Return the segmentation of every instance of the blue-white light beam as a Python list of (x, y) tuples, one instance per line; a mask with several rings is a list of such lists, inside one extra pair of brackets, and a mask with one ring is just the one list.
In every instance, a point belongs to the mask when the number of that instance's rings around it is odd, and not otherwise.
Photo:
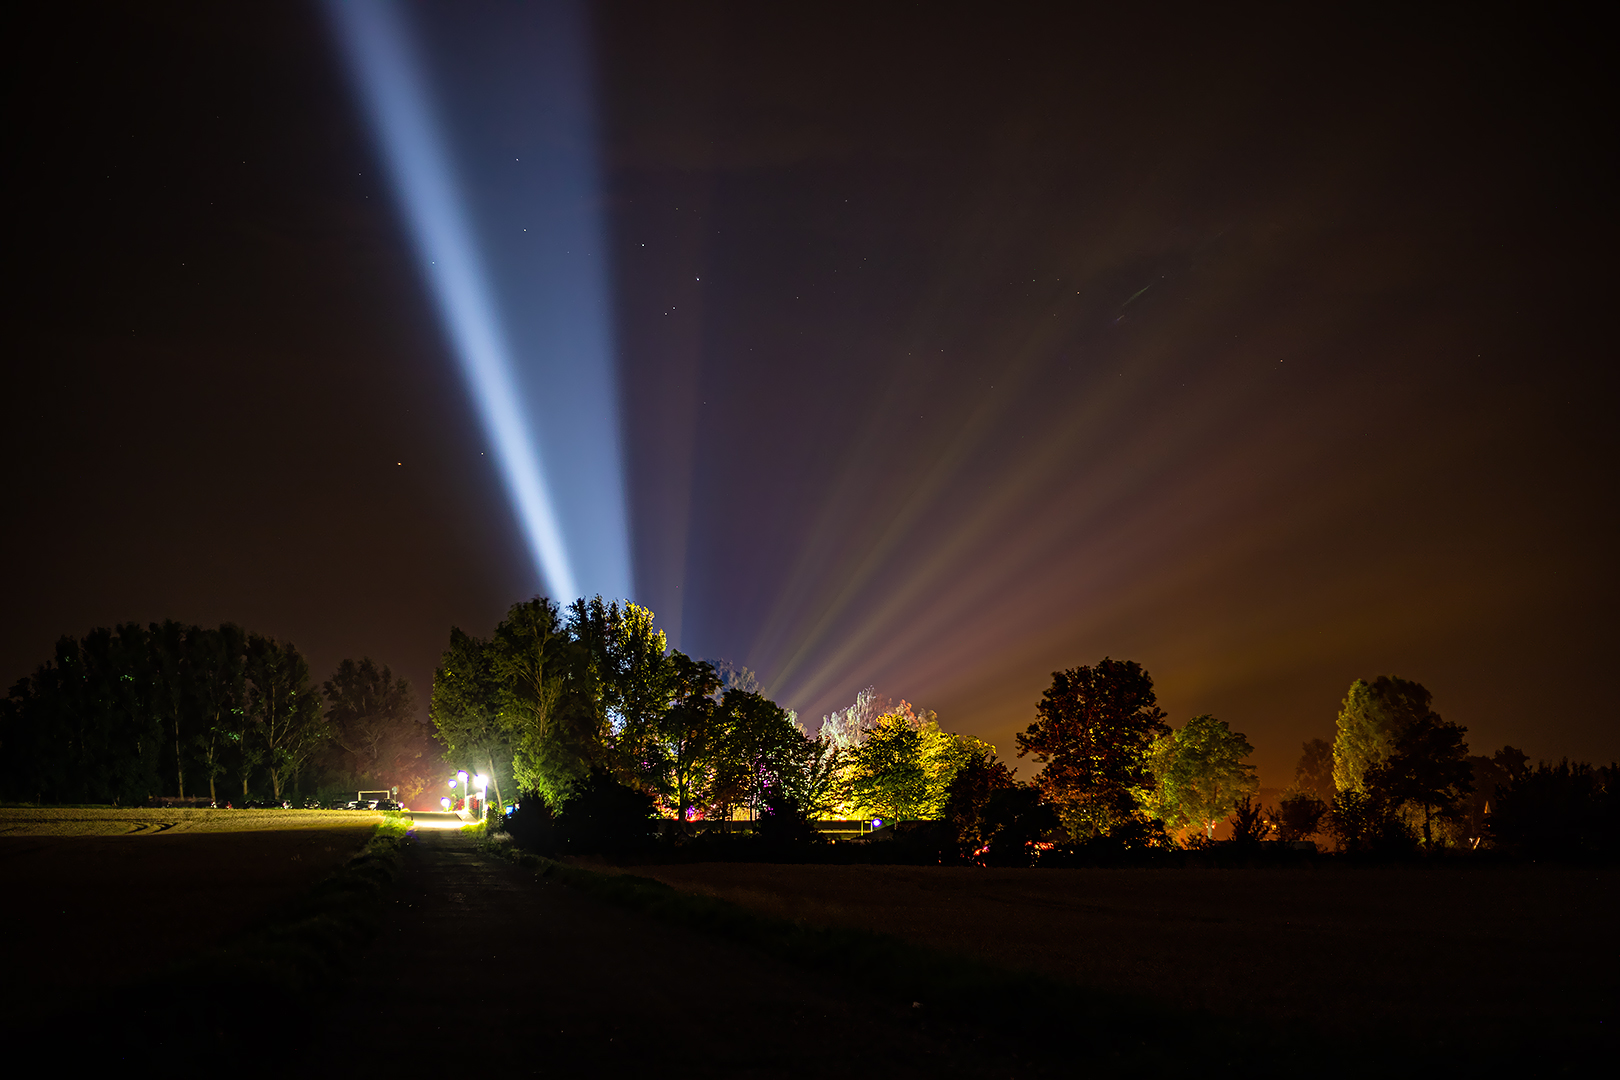
[[(483, 102), (465, 100), (495, 86), (479, 68), (501, 63), (503, 29), (476, 17), (457, 24), (485, 40), (460, 40), (459, 62), (470, 70), (460, 90), (465, 119), (432, 98), (425, 65), (401, 6), (376, 0), (328, 0), (327, 4), (379, 141), (426, 277), (493, 448), (533, 557), (552, 597), (566, 602), (582, 594), (570, 550), (584, 554), (585, 586), (608, 595), (630, 595), (630, 576), (601, 227), (592, 200), (579, 192), (595, 182), (590, 150), (553, 135), (560, 114), (567, 134), (589, 128), (589, 87), (542, 85), (527, 105), (541, 117), (541, 177), (524, 189), (503, 173), (491, 180), (489, 147), (478, 143)], [(584, 50), (582, 19), (562, 21), (564, 49)], [(455, 35), (421, 34), (449, 57), (437, 68), (456, 67)], [(515, 207), (537, 225), (531, 234), (508, 227)], [(577, 83), (589, 64), (549, 65)], [(562, 474), (548, 473), (546, 451), (567, 459)], [(507, 233), (517, 234), (535, 247), (515, 249)], [(453, 169), (454, 149), (471, 162)], [(512, 148), (503, 144), (496, 153), (503, 161)], [(571, 265), (558, 266), (565, 245)]]

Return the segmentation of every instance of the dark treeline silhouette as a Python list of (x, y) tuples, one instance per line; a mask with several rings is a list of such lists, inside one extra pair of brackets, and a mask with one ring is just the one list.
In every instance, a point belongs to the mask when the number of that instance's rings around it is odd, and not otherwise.
[[(1564, 760), (1556, 764), (1542, 762), (1529, 768), (1522, 753), (1508, 746), (1490, 759), (1472, 758), (1478, 785), (1491, 784), (1489, 791), (1494, 800), (1485, 804), (1483, 833), (1497, 849), (1526, 859), (1578, 859), (1620, 856), (1620, 765), (1597, 766)], [(1498, 772), (1504, 759), (1517, 762), (1515, 767)]]
[(1568, 762), (1531, 766), (1524, 752), (1506, 745), (1489, 756), (1469, 754), (1464, 727), (1443, 720), (1433, 709), (1430, 692), (1417, 682), (1382, 676), (1372, 681), (1355, 681), (1342, 704), (1333, 742), (1315, 738), (1304, 743), (1293, 786), (1286, 792), (1273, 819), (1287, 839), (1322, 833), (1348, 853), (1384, 855), (1476, 851), (1523, 858), (1610, 858), (1620, 850), (1620, 768)]
[[(358, 789), (393, 790), (410, 805), (454, 767), (490, 776), (498, 808), (523, 803), (513, 830), (550, 851), (626, 851), (671, 844), (722, 857), (872, 858), (1007, 865), (1072, 865), (1191, 852), (1313, 850), (1312, 840), (1346, 853), (1381, 857), (1479, 851), (1520, 858), (1612, 858), (1620, 835), (1620, 767), (1531, 762), (1514, 747), (1470, 756), (1465, 728), (1441, 718), (1422, 684), (1387, 676), (1351, 683), (1332, 738), (1305, 742), (1292, 786), (1262, 807), (1248, 739), (1216, 716), (1198, 715), (1176, 728), (1159, 708), (1151, 677), (1138, 663), (1109, 659), (1055, 673), (1017, 747), (1043, 767), (1027, 784), (983, 741), (942, 730), (933, 712), (864, 691), (853, 706), (826, 717), (814, 735), (761, 693), (750, 671), (671, 650), (644, 607), (582, 599), (564, 609), (541, 597), (514, 605), (487, 640), (453, 629), (433, 685), (428, 724), (418, 722), (411, 687), (369, 659), (345, 660), (318, 689), (296, 646), (231, 625), (125, 624), (59, 640), (53, 658), (14, 686), (0, 707), (0, 797), (8, 801), (129, 805), (157, 797), (242, 802), (331, 801)], [(829, 843), (814, 820), (857, 819), (876, 829), (867, 852)]]
[(160, 797), (235, 804), (328, 798), (369, 784), (418, 790), (441, 769), (428, 726), (417, 721), (409, 685), (369, 660), (345, 660), (323, 688), (313, 687), (308, 663), (293, 644), (228, 625), (207, 628), (174, 622), (123, 625), (59, 640), (53, 658), (14, 686), (0, 708), (0, 797), (10, 801), (129, 805)]

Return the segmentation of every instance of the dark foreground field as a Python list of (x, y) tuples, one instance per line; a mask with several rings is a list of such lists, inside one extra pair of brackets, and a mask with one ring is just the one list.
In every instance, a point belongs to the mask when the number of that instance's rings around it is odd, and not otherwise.
[(0, 983), (0, 1008), (11, 1024), (61, 1009), (85, 996), (148, 974), (226, 939), (301, 894), (351, 857), (370, 836), (380, 816), (296, 811), (66, 811), (0, 810), (0, 947), (14, 976)]
[(1391, 1039), (1501, 1047), (1554, 1060), (1578, 1047), (1612, 1046), (1620, 1020), (1620, 871), (1534, 865), (1462, 867), (1435, 865), (1261, 870), (990, 870), (937, 867), (755, 865), (726, 863), (634, 868), (633, 873), (810, 925), (858, 927), (1102, 990), (1138, 995), (1178, 1009), (1307, 1027), (1335, 1040)]
[(808, 970), (729, 939), (612, 904), (532, 870), (480, 852), (472, 838), (452, 832), (422, 832), (409, 844), (376, 941), (360, 963), (366, 990), (344, 999), (341, 1023), (329, 1026), (326, 1043), (303, 1057), (338, 1074), (413, 1076), (468, 1060), (484, 1074), (521, 1076), (794, 1077), (1013, 1077), (1030, 1075), (1011, 1039), (939, 1026), (904, 1001), (823, 972)]
[[(1321, 867), (1315, 870), (1031, 871), (868, 866), (693, 865), (584, 870), (482, 846), (452, 820), (428, 821), (410, 838), (380, 836), (350, 862), (373, 823), (343, 817), (269, 819), (215, 819), (117, 837), (34, 835), (0, 839), (5, 955), (20, 975), (8, 983), (7, 1037), (45, 1039), (71, 1064), (152, 1065), (233, 1075), (416, 1074), (462, 1060), (502, 1075), (1010, 1077), (1202, 1074), (1366, 1076), (1369, 1072), (1576, 1075), (1614, 1054), (1617, 871), (1545, 867)], [(204, 950), (213, 960), (159, 973)]]

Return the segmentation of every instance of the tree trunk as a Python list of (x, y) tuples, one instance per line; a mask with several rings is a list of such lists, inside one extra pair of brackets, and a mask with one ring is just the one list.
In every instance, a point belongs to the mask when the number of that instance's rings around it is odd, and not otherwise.
[(183, 756), (181, 747), (180, 720), (177, 711), (174, 718), (177, 774), (177, 793), (180, 799), (184, 799), (184, 783)]
[[(215, 766), (217, 754), (217, 727), (210, 726), (207, 740), (204, 744), (205, 752), (205, 767), (207, 771), (210, 797), (211, 804), (217, 805), (216, 777), (218, 771)], [(217, 725), (217, 714), (213, 719)]]
[(489, 766), (489, 776), (496, 789), (498, 803), (501, 805), (502, 811), (504, 813), (504, 803), (498, 781), (498, 777), (493, 765), (493, 761), (491, 753), (486, 746), (486, 760)]

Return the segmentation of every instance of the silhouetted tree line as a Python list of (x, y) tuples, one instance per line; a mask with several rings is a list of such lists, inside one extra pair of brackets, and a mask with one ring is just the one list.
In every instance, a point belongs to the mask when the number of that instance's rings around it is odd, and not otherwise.
[(871, 816), (888, 825), (885, 857), (1007, 865), (1060, 864), (1207, 847), (1223, 821), (1237, 846), (1328, 838), (1346, 852), (1391, 854), (1489, 849), (1524, 858), (1613, 857), (1619, 832), (1620, 768), (1567, 762), (1534, 764), (1513, 747), (1471, 757), (1462, 727), (1441, 719), (1421, 684), (1391, 677), (1353, 683), (1340, 709), (1334, 740), (1307, 741), (1292, 785), (1271, 808), (1259, 806), (1249, 740), (1212, 715), (1195, 716), (1176, 729), (1158, 706), (1151, 678), (1136, 662), (1111, 660), (1055, 673), (1017, 747), (1045, 767), (1031, 783), (1021, 783), (988, 743), (942, 730), (934, 713), (866, 691), (807, 735), (792, 714), (764, 696), (750, 672), (671, 650), (648, 610), (595, 598), (561, 609), (542, 597), (514, 605), (488, 640), (454, 629), (434, 680), (429, 725), (417, 722), (410, 686), (370, 660), (345, 660), (317, 692), (295, 646), (233, 625), (125, 624), (59, 640), (53, 658), (15, 686), (0, 707), (0, 799), (129, 804), (157, 796), (276, 800), (369, 787), (397, 787), (407, 803), (439, 780), (447, 762), (492, 776), (501, 803), (508, 792), (527, 795), (521, 827), (555, 850), (626, 849), (675, 837), (690, 842), (690, 822), (747, 818), (753, 850), (811, 850), (823, 841), (812, 818)]
[(1611, 857), (1616, 854), (1620, 808), (1620, 769), (1565, 762), (1531, 766), (1524, 752), (1507, 745), (1490, 756), (1469, 755), (1465, 728), (1443, 720), (1433, 709), (1430, 692), (1420, 684), (1390, 676), (1353, 683), (1340, 709), (1334, 741), (1313, 738), (1304, 744), (1293, 787), (1282, 797), (1276, 823), (1284, 837), (1326, 834), (1344, 851), (1387, 855), (1454, 850), (1494, 851), (1521, 858)]
[(1244, 759), (1253, 751), (1245, 738), (1211, 716), (1195, 717), (1177, 731), (1166, 726), (1147, 674), (1137, 664), (1106, 659), (1097, 665), (1059, 672), (1037, 708), (1037, 720), (1018, 738), (1020, 750), (1046, 765), (1034, 784), (1059, 821), (1051, 864), (1077, 855), (1203, 847), (1211, 842), (1217, 821), (1229, 821), (1234, 845), (1291, 844), (1314, 836), (1329, 838), (1344, 852), (1391, 854), (1489, 849), (1521, 857), (1613, 856), (1619, 835), (1617, 767), (1542, 763), (1532, 769), (1523, 753), (1507, 746), (1491, 757), (1469, 756), (1465, 728), (1439, 717), (1426, 687), (1393, 677), (1354, 681), (1340, 709), (1334, 741), (1315, 739), (1305, 743), (1293, 786), (1269, 809), (1255, 801), (1256, 778)]
[(438, 751), (425, 725), (416, 720), (409, 686), (369, 660), (345, 660), (321, 690), (311, 685), (309, 664), (293, 644), (227, 624), (210, 629), (171, 620), (142, 627), (133, 623), (58, 640), (53, 658), (16, 684), (0, 707), (0, 799), (31, 802), (137, 804), (154, 797), (205, 798), (213, 802), (282, 801), (332, 788), (347, 789), (366, 783), (420, 788), (429, 773), (438, 773)]
[[(1524, 858), (1564, 858), (1613, 857), (1620, 853), (1620, 767), (1613, 763), (1600, 767), (1564, 760), (1556, 764), (1542, 762), (1528, 768), (1522, 753), (1508, 746), (1491, 759), (1471, 759), (1479, 771), (1495, 782), (1491, 790), (1495, 801), (1485, 819), (1485, 833), (1496, 847)], [(1504, 756), (1518, 765), (1504, 769), (1505, 783), (1492, 775), (1500, 767)]]

